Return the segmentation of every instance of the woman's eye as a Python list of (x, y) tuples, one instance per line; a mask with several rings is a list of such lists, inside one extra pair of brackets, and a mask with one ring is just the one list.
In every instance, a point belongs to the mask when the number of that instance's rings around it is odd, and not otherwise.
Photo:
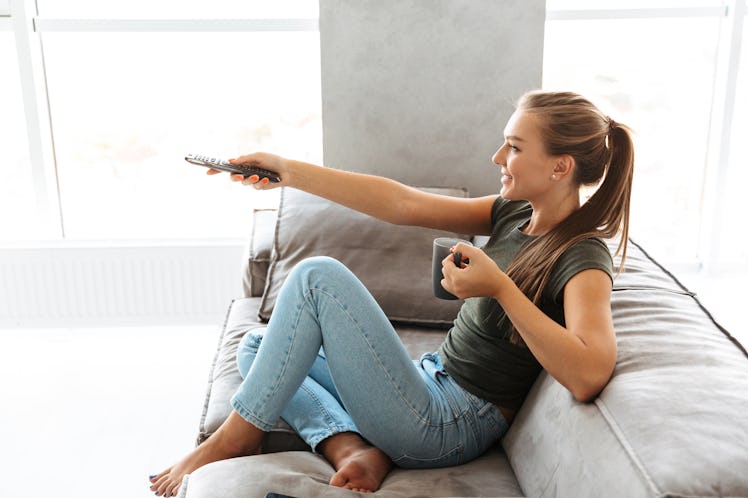
[(519, 150), (516, 146), (509, 144), (508, 147), (513, 151), (519, 151)]

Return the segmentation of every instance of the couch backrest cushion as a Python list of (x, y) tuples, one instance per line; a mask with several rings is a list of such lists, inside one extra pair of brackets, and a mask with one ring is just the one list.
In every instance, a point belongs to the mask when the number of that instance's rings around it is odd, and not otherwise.
[[(272, 255), (259, 316), (264, 320), (270, 317), (278, 294), (289, 272), (304, 258), (321, 255), (330, 256), (342, 262), (363, 282), (392, 321), (445, 328), (451, 325), (463, 301), (442, 301), (433, 296), (431, 277), (432, 243), (434, 238), (446, 236), (456, 237), (460, 235), (437, 230), (393, 225), (333, 203), (322, 198), (293, 189), (285, 188), (282, 193), (275, 231)], [(452, 188), (425, 189), (450, 196), (467, 197), (465, 189)]]
[(545, 373), (541, 374), (504, 439), (503, 445), (526, 496), (604, 496), (608, 497), (671, 496), (748, 496), (748, 357), (710, 317), (691, 294), (635, 245), (630, 245), (627, 270), (614, 283), (612, 310), (618, 345), (617, 365), (612, 379), (594, 403), (586, 404), (575, 402), (567, 390)]
[(252, 224), (252, 231), (242, 259), (243, 266), (242, 271), (242, 278), (244, 297), (261, 297), (265, 287), (267, 274), (272, 256), (272, 249), (277, 217), (277, 209), (257, 209), (253, 211)]

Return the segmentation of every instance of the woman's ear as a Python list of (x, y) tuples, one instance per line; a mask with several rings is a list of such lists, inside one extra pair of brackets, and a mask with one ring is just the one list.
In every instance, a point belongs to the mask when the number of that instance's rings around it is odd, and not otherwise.
[(565, 177), (573, 172), (575, 164), (574, 158), (571, 155), (565, 154), (563, 155), (557, 156), (556, 161), (553, 172), (556, 177), (559, 178)]

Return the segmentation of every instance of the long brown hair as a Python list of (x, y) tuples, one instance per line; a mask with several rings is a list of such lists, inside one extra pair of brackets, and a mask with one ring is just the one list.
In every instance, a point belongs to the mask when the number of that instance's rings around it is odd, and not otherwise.
[[(574, 212), (548, 232), (537, 237), (521, 250), (505, 271), (527, 297), (537, 305), (557, 261), (566, 250), (581, 240), (592, 237), (612, 238), (621, 235), (615, 255), (622, 254), (620, 272), (625, 261), (628, 239), (630, 198), (632, 186), (634, 159), (634, 149), (630, 128), (612, 120), (586, 99), (576, 93), (532, 91), (521, 97), (516, 110), (534, 114), (538, 118), (541, 138), (549, 155), (569, 154), (575, 161), (574, 180), (578, 186), (594, 186), (603, 180), (593, 195)], [(513, 326), (510, 341), (516, 344), (524, 343)]]

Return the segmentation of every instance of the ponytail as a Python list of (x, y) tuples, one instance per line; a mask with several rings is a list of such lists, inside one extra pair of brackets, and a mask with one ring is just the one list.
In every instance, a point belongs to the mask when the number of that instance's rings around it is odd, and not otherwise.
[[(538, 305), (556, 263), (564, 252), (580, 241), (592, 237), (611, 238), (621, 236), (615, 255), (622, 254), (618, 274), (622, 271), (626, 256), (629, 230), (629, 216), (634, 164), (634, 148), (630, 129), (625, 125), (617, 123), (601, 112), (589, 101), (574, 93), (531, 92), (521, 97), (517, 109), (539, 116), (541, 138), (549, 154), (554, 155), (569, 154), (575, 159), (575, 181), (579, 187), (600, 184), (594, 194), (578, 209), (548, 232), (535, 238), (517, 254), (506, 270), (507, 274), (530, 300)], [(513, 326), (510, 341), (515, 344), (524, 343)]]

